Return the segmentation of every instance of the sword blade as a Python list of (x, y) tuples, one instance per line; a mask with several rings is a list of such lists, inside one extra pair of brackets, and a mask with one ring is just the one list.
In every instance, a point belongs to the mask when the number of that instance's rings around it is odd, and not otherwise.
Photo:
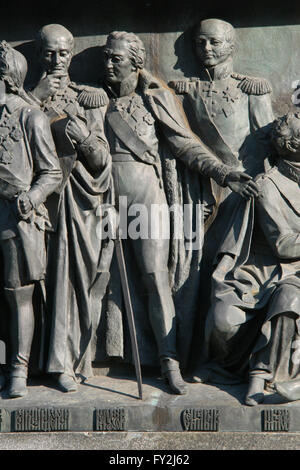
[(123, 250), (121, 239), (116, 239), (115, 244), (117, 260), (120, 274), (122, 288), (123, 292), (125, 307), (128, 323), (131, 341), (132, 351), (135, 369), (137, 379), (139, 398), (142, 399), (142, 380), (140, 362), (134, 319), (132, 305), (129, 288), (127, 275), (125, 262)]

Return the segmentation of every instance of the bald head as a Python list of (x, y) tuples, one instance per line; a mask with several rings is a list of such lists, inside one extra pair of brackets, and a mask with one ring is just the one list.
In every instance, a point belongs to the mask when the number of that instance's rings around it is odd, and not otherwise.
[(235, 30), (231, 24), (222, 20), (212, 18), (214, 19), (208, 19), (201, 21), (195, 30), (195, 36), (194, 34), (196, 49), (196, 53), (202, 63), (208, 67), (212, 67), (226, 61), (233, 53), (236, 39)]
[(50, 24), (41, 28), (37, 35), (37, 46), (41, 46), (49, 41), (53, 41), (55, 40), (59, 41), (63, 40), (67, 42), (69, 46), (73, 49), (74, 43), (74, 39), (72, 33), (62, 25), (58, 24)]
[(56, 24), (50, 24), (43, 27), (37, 34), (37, 49), (40, 60), (43, 67), (48, 73), (67, 74), (73, 53), (74, 43), (74, 39), (72, 33), (62, 25)]

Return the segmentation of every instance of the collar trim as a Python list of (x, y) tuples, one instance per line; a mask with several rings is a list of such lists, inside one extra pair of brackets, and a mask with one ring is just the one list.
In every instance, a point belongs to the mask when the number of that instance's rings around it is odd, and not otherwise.
[(278, 170), (285, 176), (299, 184), (300, 184), (300, 164), (294, 163), (289, 162), (283, 159), (280, 159), (280, 161), (278, 165)]

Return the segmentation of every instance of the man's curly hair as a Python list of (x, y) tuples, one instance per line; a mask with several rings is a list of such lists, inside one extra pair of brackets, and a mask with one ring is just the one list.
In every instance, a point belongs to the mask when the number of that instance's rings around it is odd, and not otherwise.
[(289, 144), (292, 148), (297, 149), (300, 147), (300, 112), (290, 112), (285, 115), (276, 119), (272, 125), (271, 134), (271, 139), (276, 146), (282, 150), (289, 150), (286, 144)]
[(107, 38), (106, 46), (108, 46), (109, 42), (116, 40), (122, 40), (126, 41), (129, 45), (128, 49), (130, 56), (130, 58), (134, 66), (138, 69), (143, 69), (145, 64), (146, 53), (144, 45), (140, 38), (133, 33), (129, 33), (124, 31), (114, 31), (109, 34)]
[(13, 92), (17, 92), (18, 90), (23, 88), (23, 86), (27, 71), (27, 62), (24, 56), (20, 52), (15, 49), (8, 43), (3, 39), (0, 43), (0, 79), (4, 81), (9, 87)]

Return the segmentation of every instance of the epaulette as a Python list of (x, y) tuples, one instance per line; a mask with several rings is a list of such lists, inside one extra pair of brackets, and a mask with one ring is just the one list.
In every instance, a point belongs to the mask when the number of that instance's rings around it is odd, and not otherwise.
[(262, 95), (273, 92), (270, 84), (266, 79), (262, 78), (249, 77), (242, 75), (234, 73), (230, 76), (233, 78), (240, 81), (238, 88), (239, 88), (245, 93), (251, 95)]
[(86, 85), (80, 85), (73, 83), (70, 86), (78, 92), (77, 100), (80, 106), (89, 109), (101, 107), (105, 106), (109, 103), (109, 99), (104, 89)]
[(194, 82), (198, 80), (199, 79), (193, 78), (189, 78), (187, 79), (182, 79), (170, 81), (168, 84), (169, 87), (174, 89), (177, 94), (181, 94), (188, 93), (190, 90), (190, 85)]

